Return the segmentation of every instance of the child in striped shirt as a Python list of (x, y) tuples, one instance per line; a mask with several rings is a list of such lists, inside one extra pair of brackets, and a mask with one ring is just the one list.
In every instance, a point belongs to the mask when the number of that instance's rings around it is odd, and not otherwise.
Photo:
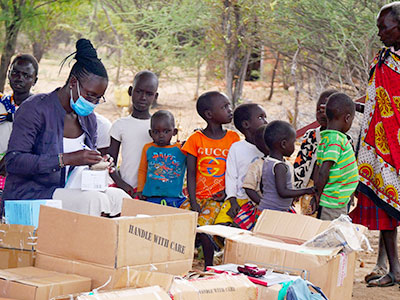
[(347, 205), (358, 184), (358, 170), (357, 163), (353, 149), (345, 133), (350, 129), (355, 115), (355, 105), (349, 96), (343, 93), (334, 93), (328, 99), (326, 106), (326, 115), (328, 120), (327, 129), (321, 132), (321, 140), (317, 150), (317, 167), (316, 171), (318, 175), (315, 185), (317, 191), (315, 197), (312, 202), (313, 212), (318, 208), (318, 218), (324, 220), (333, 220), (337, 218), (342, 214), (348, 214)]

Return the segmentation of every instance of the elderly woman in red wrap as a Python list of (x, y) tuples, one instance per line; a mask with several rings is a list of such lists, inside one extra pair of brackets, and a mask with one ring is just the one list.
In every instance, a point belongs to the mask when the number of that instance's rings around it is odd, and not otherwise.
[[(358, 153), (358, 159), (360, 179), (358, 190), (358, 205), (351, 215), (354, 222), (367, 226), (371, 230), (380, 230), (379, 252), (377, 264), (374, 270), (365, 278), (369, 286), (387, 287), (400, 282), (400, 268), (397, 245), (397, 228), (400, 223), (400, 203), (399, 199), (400, 189), (400, 58), (400, 2), (393, 2), (382, 7), (377, 18), (378, 35), (385, 47), (378, 53), (370, 68), (370, 75), (364, 112), (364, 116), (361, 126), (360, 147)], [(385, 268), (388, 260), (389, 264), (389, 271)]]

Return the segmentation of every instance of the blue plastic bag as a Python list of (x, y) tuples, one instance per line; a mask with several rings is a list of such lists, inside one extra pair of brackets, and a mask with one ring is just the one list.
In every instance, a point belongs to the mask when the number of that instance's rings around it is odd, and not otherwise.
[[(311, 283), (300, 278), (299, 278), (294, 281), (292, 285), (288, 287), (286, 297), (287, 300), (328, 300), (328, 299), (324, 294), (320, 288), (313, 285)], [(312, 287), (317, 293), (313, 293), (308, 287)]]

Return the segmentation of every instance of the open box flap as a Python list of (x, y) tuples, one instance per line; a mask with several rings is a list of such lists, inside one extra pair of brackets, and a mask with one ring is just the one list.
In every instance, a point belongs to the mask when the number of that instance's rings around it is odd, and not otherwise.
[(307, 240), (313, 237), (328, 228), (330, 221), (324, 221), (304, 215), (270, 210), (264, 210), (257, 221), (254, 231), (255, 234), (261, 233), (293, 238), (301, 240)]
[(298, 245), (294, 244), (291, 244), (274, 240), (270, 240), (259, 236), (245, 235), (235, 235), (237, 236), (232, 236), (228, 239), (241, 243), (245, 243), (249, 245), (253, 245), (255, 247), (265, 247), (284, 250), (297, 253), (301, 253), (313, 255), (318, 256), (326, 256), (331, 257), (335, 255), (341, 251), (341, 247), (331, 248), (311, 248)]
[(229, 238), (227, 239), (234, 237), (238, 235), (251, 235), (253, 234), (249, 231), (242, 229), (227, 226), (221, 225), (207, 225), (203, 226), (197, 227), (197, 232), (200, 233), (206, 233), (212, 235), (216, 235), (225, 238)]
[(220, 225), (205, 225), (197, 228), (197, 232), (220, 236), (230, 240), (235, 241), (242, 243), (248, 243), (249, 245), (260, 246), (265, 246), (271, 248), (281, 249), (299, 253), (305, 253), (313, 255), (329, 256), (333, 256), (337, 254), (342, 248), (328, 248), (324, 249), (320, 248), (311, 248), (305, 247), (295, 243), (287, 243), (284, 238), (280, 240), (279, 236), (274, 237), (260, 234), (256, 235), (253, 234), (249, 231), (241, 229)]
[(197, 213), (189, 210), (185, 210), (173, 207), (156, 204), (150, 202), (144, 201), (140, 201), (133, 199), (123, 199), (123, 203), (121, 212), (121, 216), (130, 216), (130, 217), (138, 215), (136, 214), (153, 216), (164, 215), (172, 215), (176, 214), (181, 215), (197, 215)]

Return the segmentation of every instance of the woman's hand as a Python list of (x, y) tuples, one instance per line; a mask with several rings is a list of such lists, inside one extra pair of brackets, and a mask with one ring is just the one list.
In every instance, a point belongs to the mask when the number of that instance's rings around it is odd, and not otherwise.
[(108, 154), (107, 154), (102, 157), (103, 161), (108, 163), (108, 164), (107, 168), (110, 174), (114, 172), (115, 170), (115, 165), (113, 157)]
[(87, 165), (92, 165), (98, 163), (103, 159), (98, 151), (90, 150), (80, 150), (75, 152), (65, 153), (63, 155), (63, 159), (64, 165), (78, 166)]

